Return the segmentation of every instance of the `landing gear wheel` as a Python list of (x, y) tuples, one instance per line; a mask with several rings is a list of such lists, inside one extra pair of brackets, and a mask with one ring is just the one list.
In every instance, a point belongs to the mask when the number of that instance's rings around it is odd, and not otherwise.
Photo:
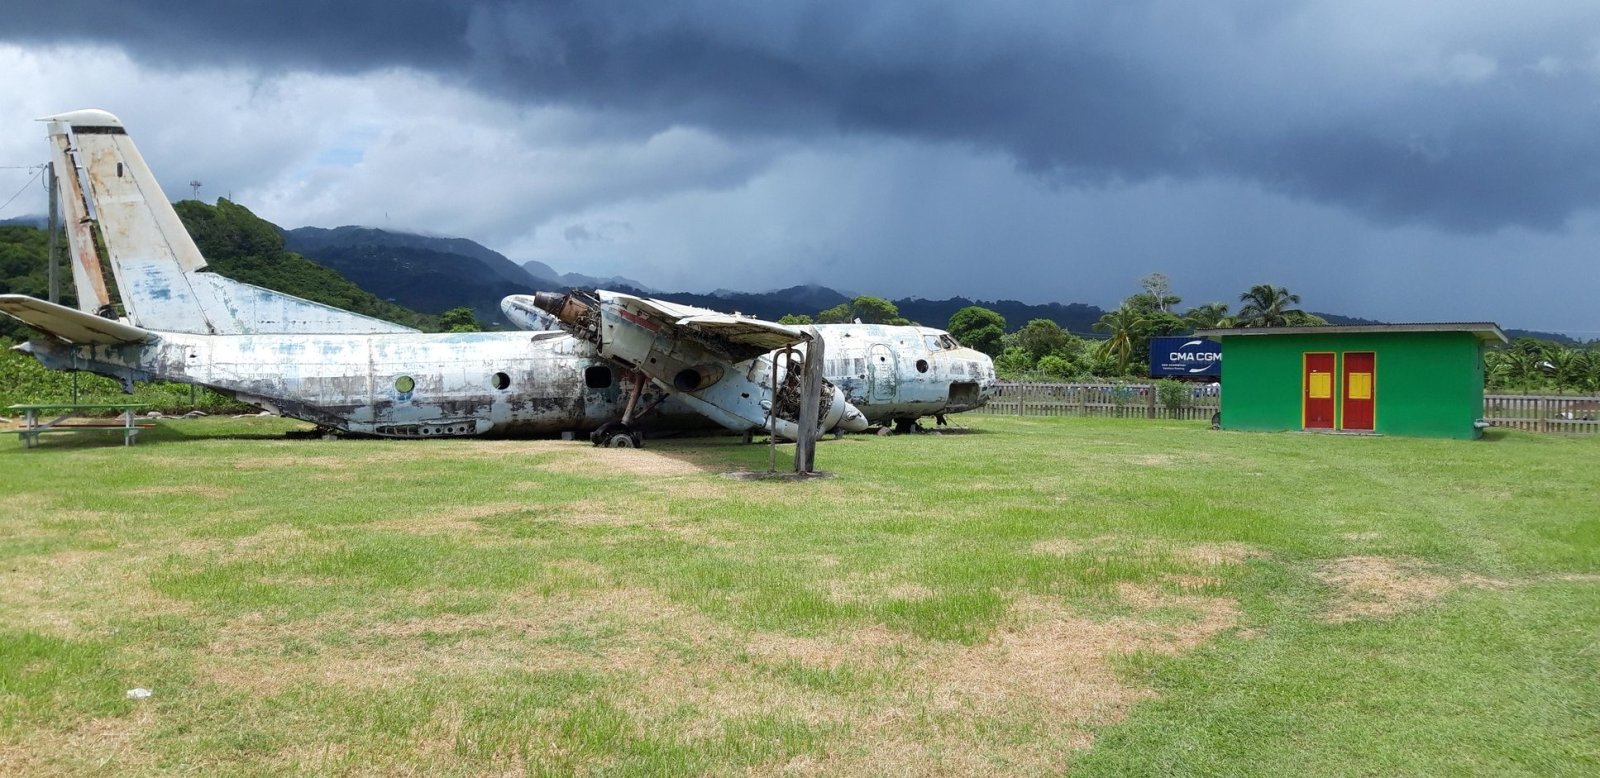
[(907, 434), (912, 433), (916, 426), (916, 419), (898, 418), (894, 418), (894, 433), (899, 434)]
[(611, 448), (643, 448), (643, 437), (641, 433), (620, 422), (609, 422), (588, 435), (593, 445)]

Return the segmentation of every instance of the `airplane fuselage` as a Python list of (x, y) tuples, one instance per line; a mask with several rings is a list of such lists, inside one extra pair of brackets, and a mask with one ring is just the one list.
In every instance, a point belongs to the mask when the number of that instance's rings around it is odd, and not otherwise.
[(912, 420), (929, 415), (961, 412), (982, 406), (993, 392), (995, 377), (992, 360), (981, 352), (960, 346), (944, 331), (926, 327), (853, 324), (815, 324), (825, 341), (824, 372), (873, 423), (885, 424), (894, 419)]
[[(81, 369), (132, 381), (157, 379), (198, 384), (274, 412), (352, 433), (394, 437), (430, 437), (472, 435), (550, 435), (594, 428), (621, 418), (627, 398), (626, 382), (593, 345), (563, 332), (469, 332), (465, 333), (301, 334), (204, 335), (158, 331), (155, 342), (144, 344), (77, 346), (42, 341), (34, 343), (33, 354), (50, 368)], [(943, 335), (933, 329), (868, 325), (823, 325), (829, 377), (876, 423), (970, 409), (985, 401), (994, 375), (966, 349), (930, 349), (926, 334)], [(676, 398), (666, 397), (644, 423), (655, 426), (703, 426), (703, 418)], [(641, 401), (645, 407), (655, 405), (665, 392), (652, 386)]]

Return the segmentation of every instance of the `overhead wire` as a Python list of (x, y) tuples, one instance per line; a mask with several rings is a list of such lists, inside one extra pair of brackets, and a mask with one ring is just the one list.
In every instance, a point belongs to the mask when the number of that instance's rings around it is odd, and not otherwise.
[(3, 203), (0, 203), (0, 212), (2, 212), (42, 175), (44, 170), (44, 166), (32, 166), (38, 168), (34, 174), (22, 187)]

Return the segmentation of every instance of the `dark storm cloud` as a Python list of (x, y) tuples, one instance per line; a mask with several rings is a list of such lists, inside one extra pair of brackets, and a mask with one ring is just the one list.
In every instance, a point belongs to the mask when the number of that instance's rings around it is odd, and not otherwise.
[(313, 3), (288, 0), (270, 4), (66, 3), (9, 12), (4, 38), (34, 41), (97, 41), (121, 45), (142, 61), (173, 67), (209, 63), (346, 72), (393, 66), (421, 69), (514, 102), (570, 105), (602, 111), (639, 131), (686, 123), (726, 135), (819, 136), (843, 132), (947, 143), (1008, 154), (1022, 168), (1063, 186), (1211, 176), (1248, 181), (1291, 196), (1345, 207), (1383, 224), (1418, 223), (1467, 232), (1517, 225), (1550, 230), (1600, 201), (1600, 105), (1594, 98), (1600, 61), (1585, 30), (1600, 29), (1600, 12), (1584, 3), (1533, 2), (1517, 9), (1452, 11), (1452, 4), (1379, 5), (1247, 0), (1222, 5), (1130, 0), (1100, 4), (1001, 2), (966, 4), (824, 2), (804, 5), (735, 2)]

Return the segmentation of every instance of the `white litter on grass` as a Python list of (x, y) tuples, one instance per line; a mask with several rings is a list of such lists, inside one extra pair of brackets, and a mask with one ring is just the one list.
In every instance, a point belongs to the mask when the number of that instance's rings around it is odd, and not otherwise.
[(129, 699), (140, 700), (146, 699), (152, 696), (152, 691), (145, 688), (135, 688), (127, 691), (125, 696)]

